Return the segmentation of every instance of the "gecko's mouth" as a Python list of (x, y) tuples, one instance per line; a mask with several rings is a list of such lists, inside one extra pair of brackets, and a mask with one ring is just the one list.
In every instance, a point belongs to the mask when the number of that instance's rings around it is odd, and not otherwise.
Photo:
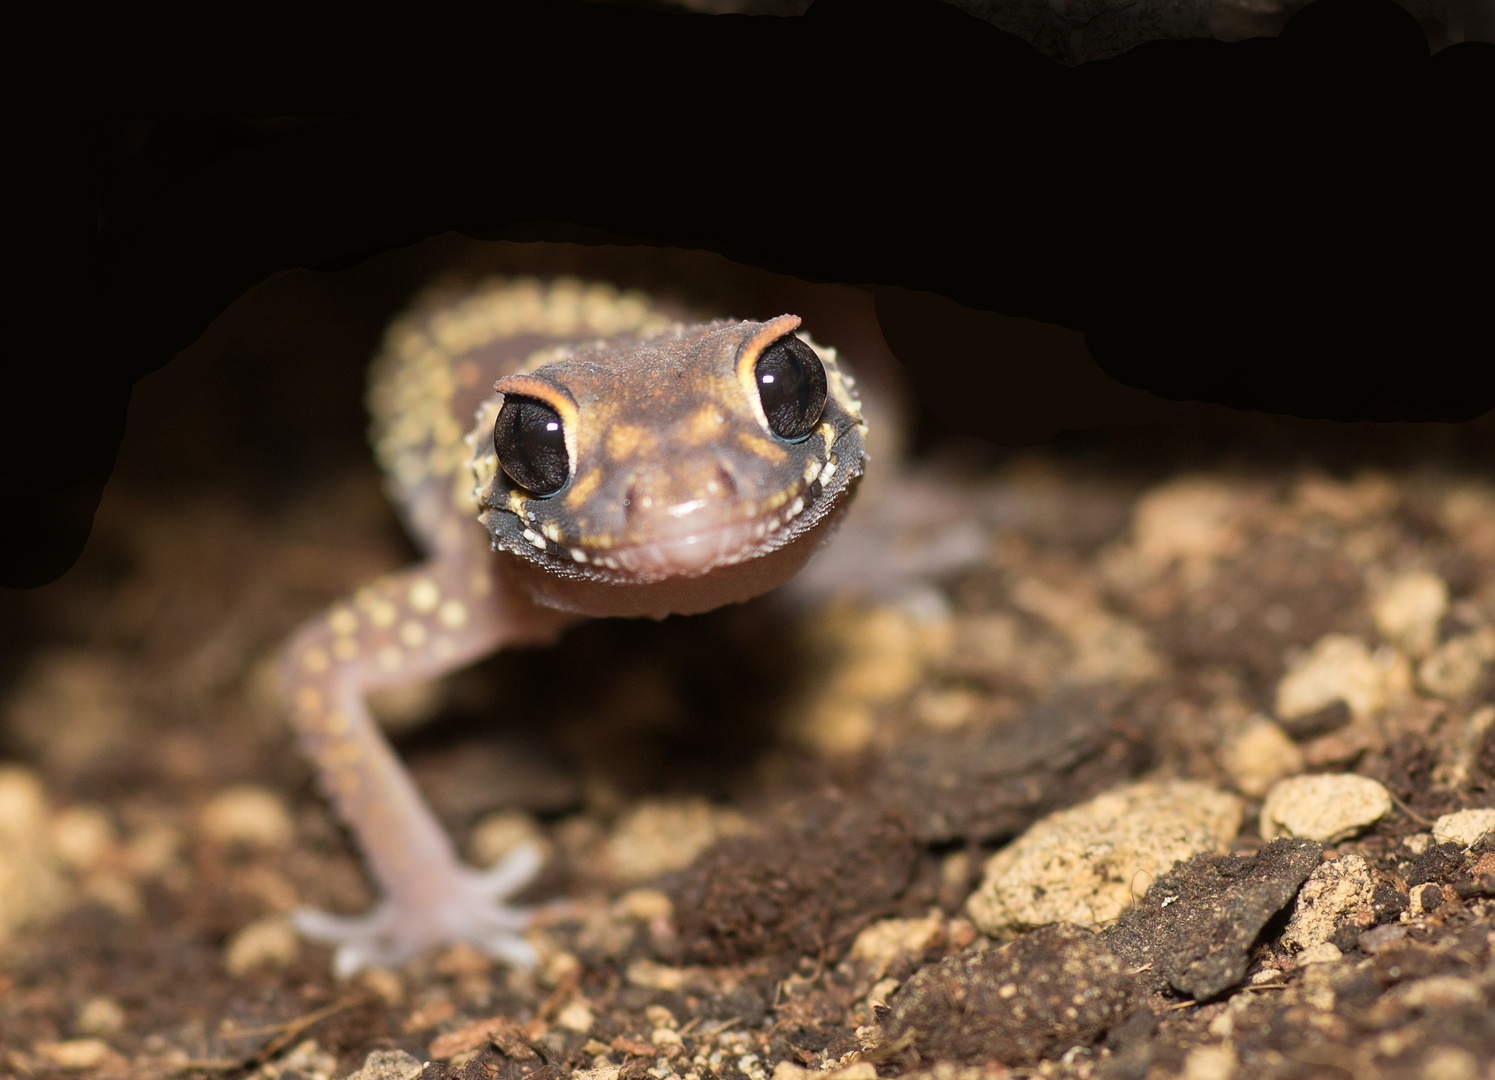
[(574, 561), (609, 570), (637, 582), (651, 582), (669, 578), (701, 576), (719, 568), (740, 563), (775, 550), (815, 523), (824, 513), (813, 505), (823, 500), (807, 500), (802, 494), (768, 516), (742, 521), (714, 522), (703, 520), (695, 524), (686, 515), (665, 534), (651, 541), (598, 550), (572, 549), (570, 555)]

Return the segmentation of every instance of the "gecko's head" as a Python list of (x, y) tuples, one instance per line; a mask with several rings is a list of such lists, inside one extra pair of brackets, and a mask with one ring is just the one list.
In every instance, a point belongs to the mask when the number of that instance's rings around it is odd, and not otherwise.
[(768, 321), (683, 326), (624, 348), (569, 347), (527, 373), (503, 378), (494, 386), (499, 395), (480, 415), (478, 432), (491, 431), (493, 443), (475, 458), (481, 515), (496, 548), (520, 556), (520, 580), (542, 604), (592, 615), (660, 615), (701, 611), (763, 593), (796, 574), (843, 509), (864, 465), (860, 406), (833, 353), (798, 336), (799, 317), (788, 315)]

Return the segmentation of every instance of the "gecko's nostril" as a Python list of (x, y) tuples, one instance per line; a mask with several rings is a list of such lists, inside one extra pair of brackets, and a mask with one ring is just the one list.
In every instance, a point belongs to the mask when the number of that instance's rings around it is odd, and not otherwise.
[(717, 486), (717, 490), (711, 491), (713, 495), (725, 498), (734, 498), (738, 493), (738, 483), (726, 465), (718, 463), (716, 471), (716, 477), (713, 483)]

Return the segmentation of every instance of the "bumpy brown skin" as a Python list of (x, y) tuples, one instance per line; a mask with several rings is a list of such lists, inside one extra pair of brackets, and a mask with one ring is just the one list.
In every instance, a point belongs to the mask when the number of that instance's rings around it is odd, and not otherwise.
[[(448, 673), (506, 646), (550, 640), (579, 616), (690, 614), (761, 594), (794, 576), (842, 513), (864, 465), (860, 407), (831, 350), (814, 346), (827, 374), (828, 398), (818, 428), (801, 442), (787, 442), (770, 432), (751, 372), (760, 351), (798, 328), (798, 318), (685, 325), (639, 295), (565, 279), (546, 284), (522, 279), (435, 290), (392, 325), (371, 372), (372, 439), (395, 503), (429, 558), (415, 567), (380, 578), (304, 626), (286, 647), (284, 665), (294, 725), (330, 799), (358, 839), (384, 899), (371, 914), (353, 919), (302, 911), (297, 923), (306, 935), (337, 944), (337, 970), (399, 962), (425, 949), (461, 940), (515, 963), (532, 962), (524, 912), (501, 903), (535, 872), (539, 856), (524, 849), (485, 874), (466, 869), (365, 707), (368, 691)], [(525, 492), (498, 466), (492, 431), (506, 393), (551, 403), (564, 419), (569, 475), (565, 488), (544, 499)]]

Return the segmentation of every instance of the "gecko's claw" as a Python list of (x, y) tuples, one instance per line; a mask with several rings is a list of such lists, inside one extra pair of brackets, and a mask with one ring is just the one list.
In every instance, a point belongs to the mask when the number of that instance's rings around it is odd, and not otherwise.
[(522, 934), (531, 922), (530, 909), (508, 905), (504, 901), (531, 881), (544, 861), (537, 846), (528, 844), (515, 849), (489, 870), (478, 872), (460, 868), (437, 903), (418, 908), (387, 898), (365, 915), (341, 916), (305, 907), (292, 914), (293, 925), (305, 938), (336, 947), (333, 964), (335, 974), (343, 979), (368, 966), (394, 967), (429, 949), (464, 941), (489, 955), (517, 967), (533, 967), (539, 955)]

